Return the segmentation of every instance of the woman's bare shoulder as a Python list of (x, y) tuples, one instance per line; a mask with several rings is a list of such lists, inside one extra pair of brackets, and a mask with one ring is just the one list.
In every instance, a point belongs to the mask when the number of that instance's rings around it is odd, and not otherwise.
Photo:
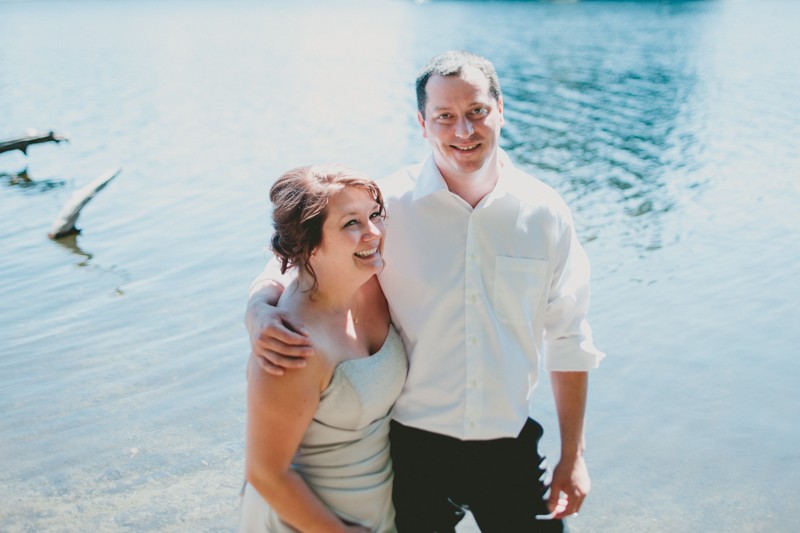
[(360, 289), (360, 298), (361, 302), (369, 306), (373, 313), (379, 312), (388, 317), (389, 312), (388, 308), (388, 304), (378, 280), (377, 276), (372, 276)]

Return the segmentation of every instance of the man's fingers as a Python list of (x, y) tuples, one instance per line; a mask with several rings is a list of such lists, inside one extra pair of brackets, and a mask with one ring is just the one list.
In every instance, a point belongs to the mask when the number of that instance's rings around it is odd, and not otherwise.
[(295, 339), (302, 338), (304, 342), (308, 343), (308, 337), (309, 333), (301, 321), (295, 319), (293, 316), (281, 315), (281, 320), (284, 326), (289, 332), (295, 334), (290, 336)]
[(273, 375), (280, 376), (284, 374), (284, 370), (282, 368), (272, 364), (270, 361), (263, 357), (256, 356), (256, 359), (261, 369), (268, 373)]
[(305, 358), (301, 357), (288, 356), (284, 354), (273, 351), (268, 351), (262, 356), (275, 366), (281, 367), (284, 369), (295, 369), (304, 368), (306, 364)]
[(260, 367), (267, 373), (278, 376), (283, 375), (286, 370), (303, 368), (307, 365), (304, 359), (314, 355), (314, 350), (308, 337), (307, 331), (299, 320), (287, 314), (271, 308), (271, 313), (263, 312), (259, 320), (251, 322), (248, 326), (251, 336), (251, 352), (256, 358)]
[(574, 498), (573, 514), (577, 514), (579, 511), (585, 498), (585, 494), (581, 496), (577, 497)]
[[(266, 361), (273, 367), (279, 367), (282, 369), (293, 369), (302, 368), (306, 366), (305, 358), (314, 355), (314, 350), (308, 343), (307, 338), (304, 345), (297, 345), (287, 344), (272, 337), (266, 336), (262, 336), (257, 342), (253, 348), (254, 355), (259, 358), (259, 361)], [(262, 364), (262, 368), (271, 373), (277, 375), (282, 375), (284, 372), (269, 371), (271, 370)]]
[[(308, 346), (309, 340), (306, 334), (301, 333), (293, 328), (297, 327), (289, 323), (284, 318), (280, 325), (272, 325), (268, 326), (264, 329), (259, 337), (260, 342), (266, 342), (268, 346), (273, 342), (275, 343), (274, 348), (280, 351), (283, 346), (293, 347), (297, 346), (302, 347)], [(300, 353), (290, 355), (304, 355)]]
[[(261, 337), (254, 347), (257, 356), (265, 356), (274, 363), (280, 365), (282, 360), (281, 357), (285, 357), (291, 359), (302, 359), (314, 355), (313, 347), (309, 345), (307, 341), (302, 345), (287, 344), (272, 337)], [(275, 358), (270, 354), (274, 352)]]
[(548, 510), (552, 513), (558, 512), (563, 510), (563, 505), (559, 506), (560, 503), (566, 503), (564, 499), (560, 490), (554, 486), (550, 486), (550, 495), (548, 499), (547, 504)]
[(572, 495), (568, 496), (562, 493), (558, 499), (554, 507), (550, 508), (554, 519), (562, 519), (574, 514), (577, 514), (581, 506), (585, 496)]
[(284, 375), (284, 370), (291, 369), (298, 369), (306, 367), (306, 362), (304, 358), (287, 356), (277, 352), (269, 350), (261, 350), (257, 351), (252, 351), (262, 369), (271, 374), (276, 375)]

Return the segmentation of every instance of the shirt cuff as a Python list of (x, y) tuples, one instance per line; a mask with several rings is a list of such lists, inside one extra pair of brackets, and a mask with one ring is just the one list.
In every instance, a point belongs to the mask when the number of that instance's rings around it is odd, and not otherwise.
[(588, 371), (598, 367), (601, 360), (605, 357), (605, 353), (597, 349), (593, 344), (591, 337), (573, 337), (544, 342), (544, 367), (546, 371)]
[(263, 270), (253, 281), (250, 286), (249, 293), (250, 298), (256, 292), (271, 282), (277, 282), (285, 288), (296, 278), (296, 269), (290, 268), (285, 274), (281, 274), (281, 269), (280, 262), (273, 256), (268, 262)]

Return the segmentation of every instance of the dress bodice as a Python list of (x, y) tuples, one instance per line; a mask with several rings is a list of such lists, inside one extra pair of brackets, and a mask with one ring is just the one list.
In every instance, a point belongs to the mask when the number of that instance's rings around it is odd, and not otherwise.
[[(388, 335), (382, 347), (369, 357), (345, 360), (335, 368), (330, 383), (321, 394), (319, 406), (293, 459), (293, 466), (317, 495), (338, 515), (346, 521), (363, 525), (376, 532), (385, 533), (394, 532), (394, 512), (391, 500), (392, 474), (388, 435), (391, 408), (402, 389), (407, 370), (407, 360), (402, 341), (394, 327), (390, 325)], [(244, 495), (240, 531), (294, 532), (292, 528), (283, 523), (253, 487), (248, 484)]]

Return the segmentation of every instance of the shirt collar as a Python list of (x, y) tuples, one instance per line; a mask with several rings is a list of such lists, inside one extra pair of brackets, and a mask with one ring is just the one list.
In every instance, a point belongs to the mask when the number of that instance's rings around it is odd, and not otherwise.
[[(423, 162), (421, 170), (415, 184), (413, 195), (414, 201), (418, 200), (432, 194), (442, 191), (449, 191), (447, 185), (436, 164), (432, 153), (431, 152)], [(514, 167), (506, 152), (502, 149), (498, 148), (498, 156), (501, 166), (500, 176), (495, 187), (480, 203), (483, 204), (489, 203), (503, 196), (508, 192), (507, 184), (509, 174), (513, 171)]]
[(449, 191), (445, 181), (437, 167), (432, 153), (423, 161), (422, 168), (417, 178), (413, 193), (413, 199), (415, 201), (440, 191)]
[(511, 179), (511, 175), (515, 168), (508, 155), (503, 149), (498, 148), (498, 160), (501, 168), (500, 171), (500, 175), (494, 188), (484, 199), (487, 204), (505, 195), (509, 190), (509, 180)]

